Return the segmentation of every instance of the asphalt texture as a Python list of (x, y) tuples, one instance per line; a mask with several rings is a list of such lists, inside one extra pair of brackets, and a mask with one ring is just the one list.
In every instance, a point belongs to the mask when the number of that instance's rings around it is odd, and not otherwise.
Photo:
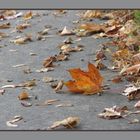
[[(77, 25), (72, 22), (76, 21), (80, 18), (77, 14), (81, 13), (83, 11), (73, 10), (68, 10), (66, 14), (64, 14), (57, 16), (53, 15), (54, 11), (44, 10), (40, 11), (36, 10), (32, 12), (37, 12), (42, 16), (35, 17), (29, 21), (32, 26), (24, 30), (23, 33), (10, 33), (14, 28), (17, 24), (23, 23), (23, 18), (19, 17), (20, 18), (8, 20), (11, 24), (12, 28), (8, 29), (1, 30), (10, 34), (10, 37), (1, 40), (0, 45), (5, 47), (0, 48), (0, 86), (12, 84), (16, 84), (21, 83), (28, 80), (37, 79), (37, 85), (31, 90), (26, 90), (32, 97), (29, 102), (33, 103), (31, 107), (22, 107), (20, 99), (19, 101), (18, 96), (24, 89), (20, 87), (16, 88), (6, 88), (4, 95), (0, 95), (0, 130), (47, 130), (48, 127), (52, 125), (54, 121), (62, 120), (70, 116), (76, 116), (80, 118), (80, 123), (77, 127), (71, 130), (140, 130), (140, 123), (133, 124), (129, 124), (127, 120), (123, 119), (107, 120), (99, 118), (98, 114), (102, 112), (105, 107), (111, 107), (115, 105), (120, 106), (127, 106), (133, 108), (135, 101), (129, 102), (126, 97), (125, 97), (120, 94), (123, 90), (125, 88), (126, 82), (123, 82), (118, 84), (114, 84), (108, 80), (118, 74), (109, 70), (102, 70), (100, 71), (104, 78), (104, 84), (110, 84), (110, 90), (104, 92), (101, 96), (97, 95), (86, 96), (86, 95), (70, 93), (65, 86), (63, 89), (64, 91), (57, 93), (53, 90), (49, 84), (43, 82), (42, 79), (45, 76), (50, 76), (56, 79), (66, 81), (71, 79), (71, 78), (67, 70), (71, 68), (80, 68), (86, 71), (88, 62), (95, 63), (95, 55), (96, 51), (100, 49), (100, 45), (110, 39), (95, 39), (92, 37), (82, 37), (80, 41), (75, 42), (73, 45), (75, 46), (78, 44), (84, 45), (83, 51), (71, 53), (68, 61), (64, 61), (55, 63), (55, 67), (54, 71), (39, 73), (35, 72), (35, 70), (42, 68), (42, 63), (44, 59), (56, 54), (59, 52), (59, 48), (57, 46), (63, 42), (67, 37), (56, 34), (58, 30), (63, 29), (65, 25), (70, 29), (74, 29)], [(52, 29), (49, 31), (49, 35), (53, 37), (49, 37), (44, 41), (39, 41), (33, 38), (33, 42), (30, 42), (24, 45), (15, 45), (14, 43), (10, 43), (10, 40), (18, 36), (23, 36), (26, 34), (31, 33), (34, 37), (38, 32), (43, 30), (45, 25), (51, 25)], [(21, 115), (24, 119), (24, 121), (17, 122), (18, 126), (14, 128), (6, 126), (6, 122), (11, 119), (17, 115)], [(45, 100), (49, 100), (52, 99), (59, 99), (60, 101), (48, 106), (36, 106), (35, 104), (44, 102)], [(56, 107), (56, 105), (65, 102), (73, 104), (73, 107)], [(26, 74), (22, 71), (27, 68), (31, 68), (32, 73)], [(104, 61), (105, 65), (111, 66), (111, 62), (109, 59)], [(19, 64), (26, 64), (26, 66), (14, 68), (13, 65), (17, 65)], [(140, 119), (140, 115), (134, 115), (132, 119)], [(103, 21), (96, 19), (89, 22), (94, 22), (98, 23)], [(31, 57), (30, 53), (36, 53), (37, 55)], [(75, 35), (71, 36), (73, 40), (77, 39)], [(68, 130), (62, 127), (62, 128), (55, 130)], [(8, 22), (6, 21), (1, 21), (0, 23)], [(8, 80), (12, 80), (12, 82), (8, 82)], [(37, 95), (37, 99), (33, 98)], [(81, 22), (87, 22), (86, 20)], [(15, 50), (17, 51), (10, 51)]]

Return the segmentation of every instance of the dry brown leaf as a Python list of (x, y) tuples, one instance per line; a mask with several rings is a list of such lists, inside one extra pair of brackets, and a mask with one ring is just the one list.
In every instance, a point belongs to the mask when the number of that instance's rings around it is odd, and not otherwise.
[(23, 16), (24, 20), (28, 20), (32, 18), (33, 16), (32, 11), (30, 11), (26, 12)]
[(69, 35), (73, 35), (74, 33), (72, 31), (68, 30), (66, 26), (65, 26), (60, 34), (62, 36)]
[(16, 10), (2, 10), (0, 13), (1, 14), (2, 14), (7, 17), (15, 15), (17, 13)]
[(71, 52), (75, 52), (82, 51), (83, 50), (83, 46), (81, 45), (77, 45), (79, 46), (72, 47), (68, 44), (64, 44), (59, 46), (62, 53), (65, 54), (69, 54)]
[(112, 25), (114, 26), (104, 28), (105, 33), (106, 35), (110, 35), (111, 38), (111, 35), (114, 35), (118, 33), (118, 31), (121, 27), (121, 25)]
[(102, 13), (101, 10), (88, 10), (84, 13), (83, 18), (101, 18), (102, 17)]
[(131, 57), (131, 54), (129, 50), (127, 49), (123, 49), (119, 50), (112, 54), (113, 57), (117, 59), (125, 59)]
[(47, 28), (42, 31), (38, 32), (39, 35), (44, 35), (48, 34), (49, 29)]
[(44, 105), (51, 105), (56, 102), (61, 101), (58, 99), (50, 99), (52, 100), (48, 100), (44, 102)]
[(52, 56), (50, 57), (45, 60), (44, 59), (43, 65), (45, 68), (49, 67), (53, 67), (53, 62), (57, 61), (56, 60), (54, 56)]
[(134, 32), (135, 30), (136, 32), (137, 26), (134, 20), (128, 20), (123, 27), (119, 29), (119, 32), (122, 34), (130, 34)]
[(97, 50), (96, 56), (96, 60), (106, 59), (104, 58), (106, 58), (105, 53), (103, 50), (99, 50), (98, 52)]
[(31, 87), (36, 86), (36, 80), (34, 79), (32, 80), (27, 81), (23, 83), (20, 84), (24, 87)]
[(42, 81), (46, 83), (57, 81), (51, 77), (45, 77), (47, 76), (43, 77)]
[(118, 83), (122, 82), (122, 77), (121, 76), (117, 76), (112, 79), (110, 80), (114, 83)]
[(69, 117), (61, 121), (57, 121), (53, 123), (53, 125), (48, 128), (50, 129), (54, 129), (58, 127), (63, 126), (67, 128), (71, 128), (71, 129), (75, 127), (76, 127), (77, 123), (78, 125), (80, 121), (79, 117)]
[(29, 99), (29, 94), (25, 91), (24, 91), (20, 93), (18, 97), (20, 101), (21, 100), (24, 100)]
[(138, 74), (140, 71), (140, 64), (136, 64), (136, 65), (131, 66), (127, 68), (123, 71), (122, 70), (121, 74), (125, 74), (126, 72), (127, 76), (129, 74)]
[(98, 60), (97, 62), (96, 60), (96, 68), (100, 70), (102, 70), (106, 68), (108, 68), (100, 61), (102, 60)]
[(133, 106), (136, 108), (140, 108), (140, 100)]
[(128, 100), (135, 100), (136, 98), (136, 100), (139, 99), (140, 99), (140, 87), (137, 87), (133, 85), (128, 87), (123, 91), (122, 95), (127, 96)]
[(6, 29), (11, 27), (11, 26), (10, 22), (8, 22), (0, 24), (0, 29)]
[(95, 33), (104, 32), (104, 28), (106, 28), (102, 25), (97, 24), (93, 23), (83, 23), (85, 24), (81, 24), (79, 27), (79, 29), (82, 29), (89, 32)]
[(26, 28), (31, 26), (32, 25), (28, 23), (24, 23), (19, 25), (15, 28), (19, 31), (23, 31), (22, 30), (26, 29)]
[(64, 82), (61, 80), (60, 80), (54, 89), (56, 93), (57, 92), (59, 91), (63, 88)]
[(132, 60), (134, 64), (140, 64), (140, 53), (133, 55)]
[(18, 45), (24, 44), (28, 42), (31, 42), (32, 40), (31, 36), (24, 36), (26, 37), (21, 37), (17, 39), (13, 40), (10, 40), (10, 42)]
[(114, 106), (110, 108), (105, 108), (103, 112), (97, 115), (101, 118), (108, 119), (116, 119), (124, 117), (122, 115), (124, 114), (121, 114), (128, 111), (128, 110), (126, 106), (122, 107), (118, 107)]
[(67, 82), (64, 83), (67, 87), (69, 90), (70, 91), (76, 93), (82, 93), (88, 95), (90, 95), (98, 93), (102, 91), (101, 85), (102, 85), (103, 78), (100, 74), (98, 70), (93, 64), (89, 63), (88, 66), (88, 70), (89, 68), (88, 72), (85, 72), (80, 69), (81, 68), (72, 69), (68, 70), (74, 80), (73, 81), (71, 80)]
[(55, 56), (56, 61), (61, 61), (68, 60), (68, 56), (64, 54), (60, 54)]
[(71, 37), (69, 37), (67, 38), (63, 41), (65, 44), (72, 44), (73, 42), (72, 38)]
[(12, 127), (18, 127), (18, 125), (14, 123), (21, 121), (22, 119), (23, 121), (23, 117), (21, 116), (14, 116), (14, 119), (11, 120), (6, 122), (7, 126)]
[(8, 36), (8, 34), (1, 32), (0, 33), (0, 39), (3, 38), (9, 37)]

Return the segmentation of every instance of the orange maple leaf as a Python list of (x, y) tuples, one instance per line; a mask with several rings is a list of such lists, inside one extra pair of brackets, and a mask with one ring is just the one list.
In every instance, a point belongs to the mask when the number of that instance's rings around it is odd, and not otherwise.
[(102, 90), (101, 86), (102, 84), (103, 78), (100, 74), (98, 70), (93, 64), (89, 63), (88, 64), (88, 72), (85, 72), (83, 71), (79, 68), (72, 69), (68, 70), (70, 74), (74, 80), (71, 80), (64, 83), (66, 85), (69, 90), (70, 91), (76, 93), (91, 94), (95, 94), (101, 91)]

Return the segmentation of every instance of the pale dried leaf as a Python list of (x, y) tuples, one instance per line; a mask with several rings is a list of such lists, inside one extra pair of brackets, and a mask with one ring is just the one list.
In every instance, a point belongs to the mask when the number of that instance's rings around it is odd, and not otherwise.
[(73, 35), (74, 33), (72, 31), (68, 30), (66, 26), (65, 26), (60, 34), (62, 36), (69, 35)]
[(55, 70), (54, 69), (53, 67), (49, 67), (47, 68), (43, 68), (36, 70), (36, 72), (41, 73), (51, 71)]
[(61, 80), (60, 80), (57, 85), (57, 86), (53, 89), (57, 92), (63, 88), (64, 82)]
[(54, 129), (58, 127), (63, 126), (67, 128), (73, 128), (78, 124), (80, 120), (79, 117), (69, 117), (61, 121), (58, 121), (54, 122), (52, 126), (48, 128), (50, 129)]

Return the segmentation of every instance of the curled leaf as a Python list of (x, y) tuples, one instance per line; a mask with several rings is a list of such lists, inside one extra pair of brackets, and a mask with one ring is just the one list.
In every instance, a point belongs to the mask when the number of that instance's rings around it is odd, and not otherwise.
[(64, 82), (61, 80), (60, 80), (54, 89), (56, 92), (57, 92), (63, 88)]
[(24, 36), (26, 37), (21, 37), (17, 39), (13, 40), (10, 40), (10, 42), (18, 45), (24, 44), (28, 42), (31, 42), (32, 40), (31, 36)]
[(123, 113), (127, 112), (127, 110), (128, 110), (126, 106), (122, 107), (113, 106), (112, 108), (105, 108), (103, 112), (97, 115), (100, 117), (106, 119), (115, 119), (122, 118), (123, 117)]
[(29, 96), (27, 92), (26, 91), (22, 91), (24, 92), (21, 92), (19, 96), (18, 95), (19, 100), (24, 100), (29, 99)]
[(68, 30), (66, 26), (65, 26), (60, 34), (62, 36), (69, 35), (73, 35), (74, 33), (72, 31)]
[(23, 16), (24, 20), (28, 20), (32, 18), (33, 16), (32, 12), (30, 11), (26, 12)]
[(80, 121), (78, 117), (69, 117), (61, 121), (58, 121), (54, 122), (52, 126), (48, 128), (50, 129), (54, 129), (58, 127), (63, 126), (67, 128), (71, 128), (71, 129), (75, 127), (79, 122)]
[(137, 87), (133, 85), (133, 86), (128, 87), (123, 91), (122, 95), (127, 96), (128, 100), (131, 100), (140, 99), (140, 87)]
[(11, 27), (11, 26), (10, 22), (5, 22), (7, 23), (0, 24), (0, 29), (6, 29)]
[(21, 116), (14, 116), (14, 119), (11, 120), (6, 122), (7, 126), (12, 127), (18, 127), (18, 125), (14, 123), (21, 121), (22, 119), (23, 121), (23, 117)]

